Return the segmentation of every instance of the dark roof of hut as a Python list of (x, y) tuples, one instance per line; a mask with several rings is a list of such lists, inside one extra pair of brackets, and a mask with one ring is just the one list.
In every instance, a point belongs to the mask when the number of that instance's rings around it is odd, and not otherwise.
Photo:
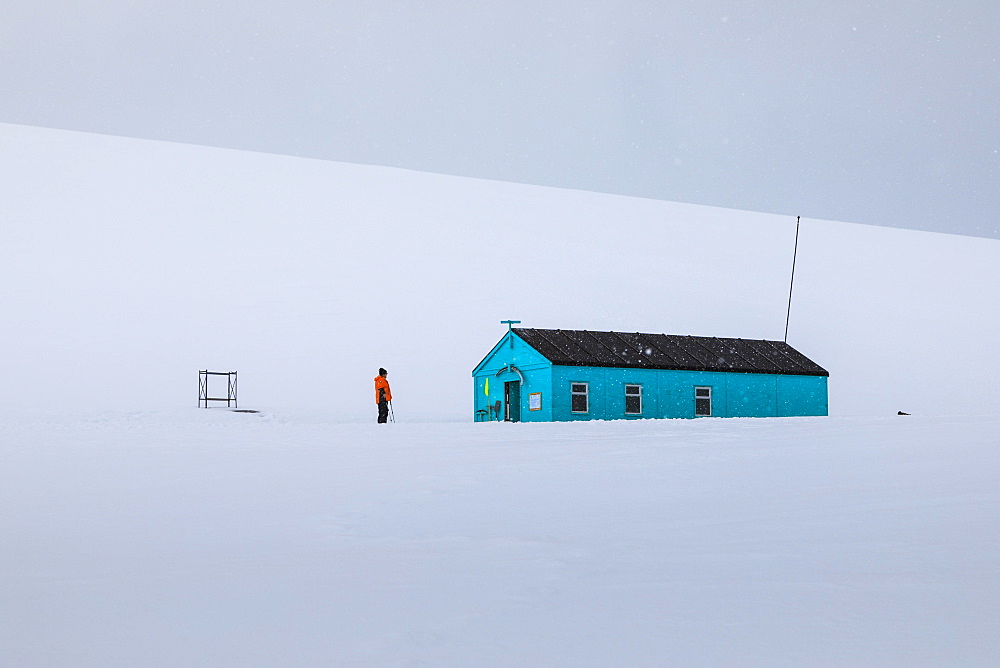
[(828, 372), (786, 343), (776, 341), (658, 334), (514, 328), (513, 332), (555, 365), (572, 366), (682, 370), (820, 376), (829, 376)]

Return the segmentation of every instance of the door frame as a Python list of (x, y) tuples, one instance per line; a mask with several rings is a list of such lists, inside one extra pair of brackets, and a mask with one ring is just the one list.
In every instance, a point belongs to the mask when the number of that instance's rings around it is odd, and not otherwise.
[[(509, 381), (504, 383), (504, 420), (511, 422), (521, 422), (521, 400), (520, 393), (521, 387), (519, 381)], [(510, 400), (513, 394), (515, 401)]]

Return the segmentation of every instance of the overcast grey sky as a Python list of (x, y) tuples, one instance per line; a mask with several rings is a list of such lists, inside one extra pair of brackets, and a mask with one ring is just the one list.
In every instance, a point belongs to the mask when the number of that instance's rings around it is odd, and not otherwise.
[(830, 219), (1000, 238), (1000, 3), (990, 0), (937, 2), (642, 0), (634, 2), (543, 0), (489, 3), (433, 2), (159, 0), (155, 2), (0, 0), (0, 121), (296, 155)]

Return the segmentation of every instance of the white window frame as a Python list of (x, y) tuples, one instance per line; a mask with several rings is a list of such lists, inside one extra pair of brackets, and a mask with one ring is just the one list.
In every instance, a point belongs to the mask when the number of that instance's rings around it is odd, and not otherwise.
[[(570, 382), (571, 398), (571, 413), (578, 414), (584, 414), (589, 413), (589, 383), (583, 382)], [(586, 403), (586, 410), (578, 411), (573, 409), (573, 400), (575, 396), (583, 396)], [(584, 388), (582, 392), (576, 391), (576, 386), (581, 386)]]
[[(634, 416), (643, 414), (643, 390), (641, 384), (625, 384), (625, 415), (629, 415)], [(638, 396), (639, 402), (639, 408), (638, 412), (628, 412), (628, 398), (631, 396)], [(638, 388), (638, 393), (630, 395), (629, 390), (631, 388)]]
[[(695, 400), (695, 417), (712, 417), (713, 413), (713, 394), (712, 387), (708, 386), (695, 386), (694, 390)], [(698, 399), (708, 399), (708, 406), (709, 410), (707, 414), (698, 413)], [(699, 396), (699, 390), (707, 390), (707, 396)]]

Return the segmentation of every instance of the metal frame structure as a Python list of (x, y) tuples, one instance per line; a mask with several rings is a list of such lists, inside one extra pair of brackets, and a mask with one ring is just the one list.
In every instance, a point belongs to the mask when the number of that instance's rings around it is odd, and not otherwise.
[[(206, 370), (199, 370), (199, 393), (198, 406), (201, 407), (204, 401), (204, 408), (208, 408), (208, 402), (213, 401), (221, 402), (225, 401), (228, 407), (238, 408), (237, 399), (237, 371), (225, 372), (214, 372)], [(224, 398), (214, 398), (209, 396), (208, 382), (209, 376), (227, 376), (227, 396)]]

